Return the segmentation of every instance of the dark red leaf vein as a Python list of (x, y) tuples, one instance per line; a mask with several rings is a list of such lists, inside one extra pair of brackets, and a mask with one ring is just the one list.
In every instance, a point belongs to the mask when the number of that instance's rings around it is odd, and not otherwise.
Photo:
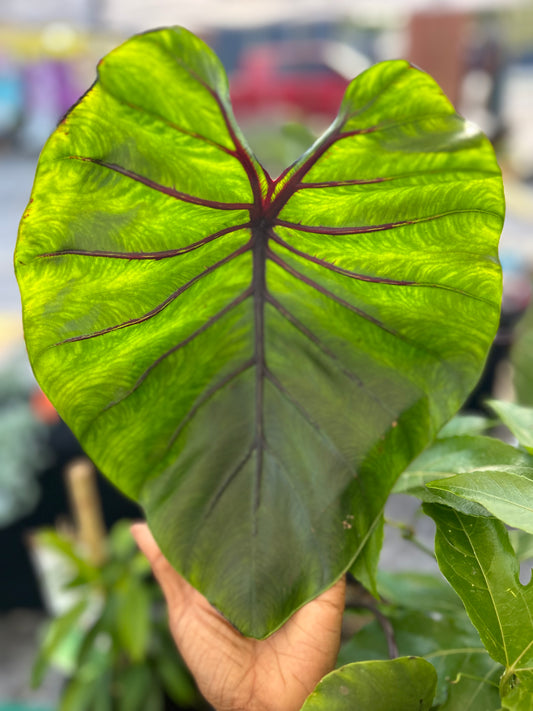
[(255, 359), (251, 358), (240, 366), (225, 376), (219, 381), (209, 388), (203, 391), (203, 392), (182, 420), (170, 439), (166, 449), (167, 453), (176, 441), (184, 428), (192, 419), (201, 407), (217, 393), (242, 374), (255, 365)]
[(272, 232), (270, 236), (273, 241), (294, 254), (304, 259), (341, 275), (361, 281), (386, 285), (399, 286), (405, 286), (417, 288), (432, 288), (447, 291), (491, 305), (496, 305), (494, 302), (487, 298), (470, 293), (458, 288), (448, 285), (429, 282), (422, 282), (403, 280), (396, 280), (383, 277), (371, 276), (344, 269), (312, 255), (302, 252), (289, 244)]
[(302, 499), (302, 494), (299, 492), (292, 479), (293, 474), (286, 467), (278, 452), (266, 443), (265, 447), (268, 451), (271, 457), (278, 462), (279, 470), (293, 492), (294, 498), (297, 502), (308, 523), (308, 534), (314, 541), (314, 552), (316, 553), (321, 564), (320, 568), (324, 577), (320, 582), (320, 586), (324, 582), (331, 565), (330, 561), (328, 560), (323, 548), (323, 541), (317, 534), (313, 520), (311, 516), (310, 509)]
[(335, 443), (330, 438), (319, 426), (314, 420), (304, 406), (291, 395), (287, 389), (270, 370), (266, 369), (265, 376), (279, 392), (295, 409), (307, 423), (327, 444), (330, 449), (334, 452), (347, 468), (355, 479), (357, 477), (357, 473), (353, 465), (339, 449)]
[(325, 355), (330, 359), (347, 378), (358, 386), (366, 391), (370, 398), (374, 400), (378, 406), (388, 413), (394, 418), (397, 415), (366, 386), (359, 376), (345, 366), (334, 351), (328, 347), (320, 337), (314, 332), (306, 326), (274, 297), (268, 292), (266, 299), (280, 314), (318, 348)]
[(96, 158), (74, 155), (68, 157), (72, 159), (87, 162), (98, 165), (129, 178), (161, 193), (184, 202), (201, 206), (224, 210), (234, 210), (245, 209), (249, 210), (253, 205), (250, 203), (229, 203), (205, 199), (182, 192), (156, 182), (148, 178), (116, 164), (107, 162)]
[(341, 187), (345, 186), (374, 184), (393, 180), (395, 178), (389, 177), (375, 177), (377, 178), (364, 179), (342, 180), (333, 180), (321, 182), (300, 182), (295, 187), (295, 191), (307, 189), (318, 188)]
[(203, 521), (209, 517), (224, 493), (232, 482), (238, 475), (246, 465), (256, 448), (255, 442), (253, 443), (235, 468), (226, 478), (213, 496), (203, 517)]
[(249, 288), (209, 319), (191, 334), (157, 358), (142, 374), (131, 389), (118, 399), (111, 402), (101, 411), (97, 417), (124, 401), (134, 393), (144, 382), (154, 369), (170, 356), (186, 346), (220, 320), (251, 295), (252, 290)]
[(255, 444), (252, 444), (237, 465), (233, 471), (231, 471), (214, 494), (208, 504), (206, 509), (201, 517), (196, 520), (194, 528), (190, 533), (187, 559), (184, 566), (185, 570), (190, 567), (190, 560), (194, 557), (195, 547), (197, 541), (200, 533), (206, 521), (212, 513), (224, 493), (231, 484), (246, 465), (253, 453), (255, 448)]
[(108, 94), (115, 100), (121, 104), (139, 112), (147, 114), (155, 119), (160, 121), (178, 132), (208, 144), (226, 153), (235, 157), (235, 151), (203, 135), (180, 126), (158, 113), (147, 108), (126, 100), (112, 93), (105, 86), (104, 91)]
[[(441, 358), (439, 354), (426, 348), (420, 343), (411, 339), (359, 308), (350, 303), (303, 274), (294, 269), (286, 263), (274, 253), (269, 252), (269, 257), (279, 266), (300, 281), (349, 310), (380, 329), (404, 342), (410, 346), (429, 355), (438, 361), (448, 365)], [(450, 365), (449, 370), (453, 370)]]
[[(430, 175), (444, 175), (448, 174), (453, 175), (461, 175), (464, 173), (474, 173), (479, 175), (481, 179), (487, 179), (499, 176), (499, 173), (473, 168), (459, 168), (455, 170), (445, 169), (437, 169), (408, 172), (385, 177), (379, 177), (364, 179), (333, 180), (320, 182), (301, 182), (296, 186), (296, 190), (303, 190), (307, 189), (365, 185), (386, 182), (391, 182), (407, 178)], [(462, 179), (458, 177), (457, 182)]]
[[(359, 273), (339, 267), (331, 263), (309, 254), (301, 251), (295, 248), (289, 244), (272, 232), (270, 236), (273, 241), (294, 254), (320, 266), (339, 274), (353, 278), (360, 281), (399, 286), (427, 285), (411, 281), (399, 280), (395, 280), (382, 277), (371, 276)], [(437, 285), (428, 285), (432, 287)]]
[(250, 249), (249, 243), (243, 246), (226, 257), (207, 268), (202, 272), (194, 277), (188, 282), (174, 292), (157, 306), (141, 316), (92, 333), (71, 337), (54, 344), (51, 347), (62, 345), (68, 343), (86, 340), (145, 322), (158, 314), (162, 311), (179, 296), (201, 279)]
[(156, 251), (152, 252), (121, 252), (101, 250), (92, 250), (70, 249), (61, 250), (54, 252), (39, 254), (36, 258), (44, 258), (57, 257), (69, 255), (112, 258), (128, 260), (152, 260), (156, 261), (167, 258), (170, 258), (191, 252), (227, 234), (241, 230), (250, 227), (250, 222), (246, 222), (220, 230), (196, 242), (177, 249)]
[(448, 211), (438, 214), (394, 222), (375, 225), (370, 225), (358, 227), (340, 227), (316, 225), (306, 225), (287, 221), (279, 219), (274, 220), (274, 224), (282, 227), (286, 227), (298, 231), (318, 234), (335, 235), (365, 234), (392, 229), (408, 225), (418, 224), (431, 221), (458, 214), (473, 213), (489, 214), (500, 218), (501, 216), (494, 212), (480, 209), (462, 209)]
[[(190, 76), (202, 86), (212, 97), (215, 101), (218, 107), (235, 148), (234, 155), (243, 167), (248, 177), (252, 190), (254, 198), (255, 217), (259, 216), (262, 203), (262, 197), (259, 177), (250, 156), (237, 136), (233, 123), (230, 119), (227, 108), (217, 91), (179, 58), (174, 56), (173, 59), (188, 72)], [(270, 181), (268, 174), (264, 171), (267, 180)]]
[(264, 380), (266, 364), (265, 359), (265, 349), (264, 314), (266, 287), (265, 269), (266, 265), (266, 246), (267, 236), (263, 227), (259, 226), (252, 232), (253, 252), (253, 265), (252, 286), (254, 298), (254, 335), (255, 351), (254, 356), (256, 364), (255, 381), (255, 444), (257, 449), (256, 468), (255, 476), (254, 511), (259, 507), (263, 465), (264, 421)]

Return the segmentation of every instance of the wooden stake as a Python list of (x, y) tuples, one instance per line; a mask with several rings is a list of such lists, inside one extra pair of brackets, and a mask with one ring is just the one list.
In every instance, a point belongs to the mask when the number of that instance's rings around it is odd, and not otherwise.
[(76, 529), (77, 537), (86, 549), (90, 562), (95, 565), (100, 565), (106, 560), (106, 531), (103, 519), (101, 504), (96, 484), (95, 470), (93, 465), (88, 458), (83, 457), (74, 460), (66, 466), (65, 473), (69, 496)]

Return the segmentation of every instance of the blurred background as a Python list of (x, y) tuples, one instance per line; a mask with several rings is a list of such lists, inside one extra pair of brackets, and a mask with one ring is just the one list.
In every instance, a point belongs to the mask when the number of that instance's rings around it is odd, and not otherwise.
[[(158, 595), (119, 523), (105, 544), (110, 571), (100, 580), (102, 553), (97, 540), (86, 559), (80, 560), (69, 532), (68, 517), (80, 518), (80, 499), (94, 499), (92, 521), (76, 521), (80, 529), (108, 531), (119, 520), (139, 516), (139, 512), (86, 466), (67, 466), (81, 454), (77, 444), (34, 383), (23, 345), (20, 300), (12, 266), (18, 223), (29, 198), (39, 150), (61, 117), (94, 80), (97, 60), (134, 32), (178, 23), (201, 35), (220, 57), (230, 77), (231, 94), (237, 118), (261, 162), (274, 176), (299, 155), (335, 116), (347, 82), (376, 61), (404, 57), (433, 75), (463, 115), (480, 125), (495, 145), (504, 176), (508, 210), (500, 249), (504, 273), (504, 301), (501, 325), (482, 382), (467, 404), (476, 411), (488, 394), (533, 405), (533, 315), (530, 307), (533, 266), (533, 0), (174, 0), (0, 0), (0, 709), (56, 709), (67, 677), (73, 677), (72, 646), (90, 660), (88, 678), (102, 676), (102, 669), (91, 657), (94, 640), (114, 660), (113, 634), (139, 667), (146, 661), (146, 669), (135, 676), (137, 699), (159, 684), (174, 701), (165, 701), (165, 708), (201, 708), (179, 659), (157, 680), (154, 675), (162, 664), (143, 653), (149, 643), (170, 655), (156, 612)], [(102, 607), (117, 605), (140, 622), (133, 628), (110, 612), (107, 629), (90, 625), (91, 611), (80, 606), (77, 614), (88, 616), (92, 638), (72, 640), (64, 631), (74, 627), (74, 617), (43, 636), (41, 621), (72, 607), (50, 590), (50, 569), (57, 585), (67, 558), (82, 582), (99, 587)], [(384, 553), (384, 565), (402, 566), (401, 539), (390, 538)], [(33, 681), (45, 680), (39, 689), (30, 689), (30, 670), (39, 648), (41, 652)], [(394, 517), (409, 517), (404, 503), (391, 502)], [(77, 710), (85, 707), (73, 690), (68, 708)], [(125, 581), (133, 575), (139, 582), (134, 591)], [(146, 709), (133, 700), (120, 707)]]

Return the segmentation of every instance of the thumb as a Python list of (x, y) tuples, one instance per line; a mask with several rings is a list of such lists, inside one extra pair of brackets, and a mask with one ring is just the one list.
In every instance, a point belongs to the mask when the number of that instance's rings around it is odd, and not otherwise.
[(169, 563), (160, 550), (146, 523), (135, 523), (130, 528), (132, 535), (142, 553), (146, 556), (154, 574), (162, 589), (170, 609), (173, 609), (182, 602), (187, 588), (189, 585)]

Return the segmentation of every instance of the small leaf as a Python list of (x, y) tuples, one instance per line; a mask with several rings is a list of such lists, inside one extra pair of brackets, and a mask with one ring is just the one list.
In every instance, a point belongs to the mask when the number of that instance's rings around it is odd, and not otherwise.
[(42, 528), (35, 535), (37, 543), (50, 548), (58, 552), (70, 562), (76, 574), (76, 579), (79, 585), (91, 582), (98, 578), (100, 573), (98, 567), (91, 565), (86, 558), (78, 551), (79, 545), (77, 541), (59, 533), (53, 528)]
[(418, 658), (407, 657), (386, 661), (372, 661), (355, 663), (343, 667), (325, 676), (303, 705), (301, 711), (378, 711), (429, 711), (433, 701), (436, 683), (436, 672), (430, 663)]
[(47, 626), (46, 631), (37, 656), (33, 665), (31, 676), (31, 683), (32, 687), (37, 687), (41, 684), (44, 677), (56, 652), (63, 643), (70, 637), (80, 618), (86, 609), (88, 604), (88, 600), (80, 600), (75, 606), (62, 615), (50, 621)]
[(134, 579), (128, 578), (116, 587), (117, 607), (117, 616), (116, 620), (117, 632), (120, 642), (133, 662), (142, 662), (145, 656), (149, 639), (150, 627), (151, 598), (146, 587)]
[(513, 341), (511, 349), (511, 360), (513, 367), (513, 381), (517, 399), (520, 404), (524, 405), (533, 406), (533, 360), (531, 356), (533, 352), (533, 306), (530, 306), (526, 314), (513, 330)]
[(68, 682), (61, 695), (58, 707), (58, 711), (91, 711), (101, 707), (94, 704), (103, 685), (104, 692), (109, 699), (110, 694), (110, 690), (109, 686), (110, 682), (109, 675), (105, 672), (97, 678), (90, 675), (80, 674), (76, 675)]
[(460, 414), (452, 418), (440, 431), (437, 435), (439, 439), (462, 436), (472, 436), (481, 435), (492, 425), (492, 421), (486, 416), (469, 414), (468, 415)]
[(520, 445), (524, 447), (530, 454), (533, 454), (533, 407), (529, 407), (508, 402), (492, 400), (487, 403), (517, 439)]
[(426, 485), (430, 490), (439, 492), (443, 491), (479, 504), (486, 508), (489, 512), (512, 527), (518, 528), (533, 534), (533, 467), (505, 467), (496, 465), (487, 469), (461, 474), (445, 479), (430, 482)]
[(482, 641), (493, 659), (506, 667), (500, 686), (500, 694), (505, 708), (506, 698), (522, 698), (528, 694), (533, 695), (533, 580), (526, 587), (521, 584), (519, 578), (519, 563), (510, 544), (507, 532), (503, 524), (495, 519), (470, 517), (445, 507), (425, 504), (424, 509), (437, 523), (436, 554), (440, 568), (460, 596), (471, 619), (478, 631)]
[(119, 711), (152, 711), (156, 711), (163, 708), (160, 690), (156, 689), (154, 699), (154, 675), (149, 667), (145, 665), (132, 665), (125, 668), (118, 676), (115, 681), (116, 690), (115, 695), (116, 706)]
[(113, 559), (122, 560), (129, 560), (137, 550), (136, 545), (130, 531), (131, 521), (121, 520), (114, 524), (109, 534), (109, 542), (110, 552)]
[(530, 455), (520, 451), (510, 445), (490, 437), (478, 436), (459, 436), (438, 440), (409, 465), (405, 472), (399, 478), (393, 490), (396, 493), (402, 493), (414, 496), (428, 503), (443, 503), (468, 515), (489, 516), (489, 511), (479, 503), (458, 497), (447, 491), (444, 487), (429, 489), (426, 485), (435, 480), (436, 475), (451, 477), (457, 474), (473, 472), (486, 468), (501, 467), (533, 467), (533, 459)]
[(533, 535), (521, 530), (510, 530), (509, 534), (510, 542), (520, 563), (530, 559), (533, 559)]
[(198, 693), (194, 682), (184, 663), (176, 652), (174, 647), (174, 650), (163, 650), (163, 654), (158, 656), (155, 663), (155, 669), (166, 693), (175, 703), (188, 707), (193, 707), (198, 699)]
[(448, 685), (449, 690), (447, 699), (442, 705), (438, 707), (439, 711), (500, 711), (501, 705), (499, 691), (499, 680), (502, 669), (500, 665), (492, 662), (484, 675), (478, 676), (471, 672), (465, 673), (459, 673), (457, 677), (451, 679)]
[[(356, 559), (349, 572), (377, 599), (379, 595), (377, 584), (377, 579), (379, 556), (383, 545), (384, 533), (384, 517), (382, 513), (362, 552)], [(347, 515), (346, 520), (346, 526), (350, 526), (354, 516)]]
[(378, 574), (379, 594), (387, 603), (407, 609), (422, 611), (442, 613), (455, 613), (463, 607), (460, 599), (444, 578), (432, 574), (413, 571), (395, 572), (380, 570)]

